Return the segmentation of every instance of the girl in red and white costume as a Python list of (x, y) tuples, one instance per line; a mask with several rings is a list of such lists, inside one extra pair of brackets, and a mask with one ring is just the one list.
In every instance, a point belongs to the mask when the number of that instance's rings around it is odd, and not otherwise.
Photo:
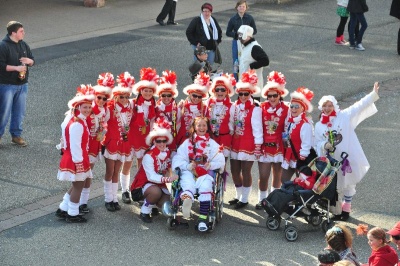
[(259, 174), (259, 180), (258, 184), (259, 188), (258, 194), (260, 203), (256, 204), (256, 209), (262, 209), (261, 201), (268, 196), (268, 182), (272, 169), (272, 181), (271, 192), (275, 189), (280, 188), (281, 184), (282, 165), (284, 146), (283, 148), (282, 134), (289, 107), (288, 104), (283, 101), (283, 97), (287, 95), (289, 91), (285, 88), (286, 82), (285, 77), (282, 73), (275, 71), (271, 71), (267, 77), (267, 83), (262, 90), (261, 96), (267, 100), (261, 104), (264, 142), (262, 146), (262, 154), (258, 162)]
[(141, 188), (145, 199), (141, 209), (140, 217), (143, 222), (150, 223), (152, 222), (152, 218), (149, 214), (153, 213), (153, 208), (161, 207), (163, 203), (169, 200), (170, 194), (166, 185), (166, 183), (172, 182), (178, 178), (177, 174), (172, 174), (171, 167), (171, 153), (167, 146), (172, 143), (173, 139), (169, 122), (162, 118), (158, 118), (152, 131), (147, 135), (146, 140), (147, 145), (152, 147), (143, 156), (142, 164), (131, 186), (131, 191), (138, 188)]
[[(111, 90), (114, 85), (114, 80), (109, 78), (110, 73), (104, 73), (99, 75), (97, 82), (98, 85), (93, 87), (94, 91), (95, 99), (92, 105), (92, 113), (88, 116), (86, 120), (89, 130), (90, 134), (89, 141), (89, 156), (91, 169), (93, 170), (95, 163), (100, 161), (103, 157), (101, 151), (101, 143), (103, 140), (107, 130), (107, 122), (110, 116), (109, 108), (108, 110), (107, 106), (107, 102), (111, 96)], [(88, 213), (89, 210), (87, 205), (90, 193), (91, 179), (87, 179), (84, 187), (81, 194), (80, 202), (80, 206), (79, 208), (81, 213)]]
[(213, 79), (211, 86), (209, 91), (211, 96), (207, 103), (206, 115), (209, 119), (211, 123), (210, 125), (213, 135), (212, 137), (216, 142), (224, 147), (223, 153), (227, 160), (230, 154), (231, 145), (232, 141), (233, 129), (233, 117), (230, 116), (230, 113), (233, 112), (234, 106), (230, 99), (234, 94), (234, 90), (233, 88), (236, 84), (236, 80), (232, 73), (231, 75), (225, 74), (226, 75), (219, 76)]
[(194, 200), (194, 194), (198, 191), (199, 195), (198, 199), (200, 203), (200, 207), (198, 225), (198, 230), (201, 232), (207, 231), (208, 227), (206, 223), (207, 216), (211, 205), (214, 178), (208, 174), (208, 170), (213, 170), (225, 168), (225, 160), (220, 146), (214, 140), (210, 138), (209, 131), (209, 120), (205, 117), (196, 117), (193, 121), (191, 128), (189, 132), (191, 136), (180, 145), (177, 152), (172, 161), (172, 168), (180, 167), (181, 171), (180, 183), (182, 190), (180, 197), (183, 201), (182, 208), (182, 213), (184, 218), (189, 218), (192, 204)]
[(258, 160), (261, 155), (261, 145), (263, 142), (263, 134), (261, 108), (252, 100), (251, 95), (260, 93), (260, 89), (257, 85), (258, 79), (254, 70), (250, 70), (242, 74), (241, 79), (236, 85), (236, 92), (240, 98), (234, 103), (234, 108), (230, 115), (233, 119), (234, 133), (232, 141), (231, 156), (230, 164), (232, 177), (236, 190), (236, 197), (228, 203), (231, 205), (235, 205), (234, 208), (237, 209), (245, 207), (248, 203), (248, 198), (251, 191), (252, 180), (251, 169), (254, 162)]
[(176, 73), (172, 71), (167, 70), (163, 72), (163, 75), (160, 80), (160, 84), (157, 88), (155, 95), (156, 97), (160, 97), (156, 104), (156, 120), (159, 118), (165, 119), (169, 122), (170, 126), (171, 133), (173, 137), (172, 143), (168, 145), (168, 149), (169, 149), (171, 153), (171, 158), (176, 153), (177, 147), (176, 143), (177, 127), (177, 120), (178, 108), (175, 100), (179, 93), (176, 87), (177, 86), (176, 79)]
[[(122, 164), (125, 162), (131, 162), (133, 159), (133, 154), (130, 140), (131, 136), (130, 133), (132, 130), (131, 126), (131, 121), (133, 117), (133, 103), (129, 100), (135, 80), (128, 72), (126, 72), (119, 75), (117, 80), (118, 85), (112, 89), (113, 99), (109, 102), (108, 107), (110, 111), (110, 118), (108, 122), (108, 129), (103, 142), (105, 149), (104, 155), (106, 164), (106, 171), (104, 183), (105, 203), (107, 210), (112, 212), (121, 208), (118, 202), (117, 194), (118, 188), (118, 179)], [(125, 186), (129, 187), (129, 183)]]
[(67, 115), (64, 121), (61, 125), (62, 131), (62, 138), (59, 146), (62, 150), (62, 155), (57, 176), (60, 181), (72, 181), (72, 186), (64, 196), (62, 200), (56, 213), (57, 217), (65, 219), (67, 222), (76, 223), (86, 222), (87, 220), (79, 214), (79, 202), (82, 190), (87, 179), (93, 177), (90, 165), (88, 152), (89, 132), (86, 121), (87, 116), (89, 116), (92, 110), (92, 101), (94, 100), (93, 89), (89, 86), (82, 86), (77, 88), (77, 94), (73, 99), (69, 101), (68, 106), (71, 110), (71, 114)]
[(210, 76), (202, 72), (196, 76), (193, 84), (186, 86), (183, 90), (184, 95), (185, 94), (189, 96), (186, 99), (179, 102), (178, 107), (178, 123), (177, 128), (178, 132), (176, 140), (178, 146), (182, 144), (189, 136), (189, 129), (191, 128), (194, 118), (201, 116), (205, 116), (206, 109), (206, 105), (202, 101), (208, 98), (208, 91), (210, 83)]
[(295, 172), (295, 169), (307, 164), (311, 158), (307, 158), (311, 152), (316, 153), (313, 149), (313, 124), (311, 117), (307, 117), (306, 113), (312, 112), (313, 108), (311, 101), (314, 95), (314, 93), (307, 88), (303, 87), (299, 87), (296, 91), (290, 94), (291, 97), (290, 110), (289, 114), (285, 123), (285, 129), (283, 135), (283, 140), (285, 145), (284, 158), (282, 165), (283, 170), (281, 179), (282, 183), (290, 180)]
[[(138, 96), (133, 101), (135, 107), (132, 119), (130, 125), (131, 130), (129, 134), (130, 142), (133, 149), (133, 154), (137, 161), (137, 169), (139, 169), (145, 152), (149, 147), (145, 140), (151, 129), (155, 118), (155, 103), (154, 94), (156, 90), (159, 77), (158, 76), (155, 69), (149, 68), (141, 68), (140, 73), (141, 81), (137, 82), (133, 87), (132, 93)], [(120, 177), (122, 192), (122, 199), (124, 203), (131, 203), (129, 191), (130, 177), (130, 172), (133, 161), (126, 161), (123, 165), (122, 172), (120, 173)]]

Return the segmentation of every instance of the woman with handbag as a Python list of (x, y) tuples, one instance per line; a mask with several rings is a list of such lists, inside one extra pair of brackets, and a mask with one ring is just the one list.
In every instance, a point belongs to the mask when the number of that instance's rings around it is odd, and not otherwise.
[(303, 87), (299, 87), (295, 92), (291, 93), (290, 111), (285, 123), (285, 129), (282, 136), (285, 147), (284, 154), (284, 158), (282, 164), (283, 171), (282, 172), (281, 182), (283, 183), (290, 180), (295, 172), (296, 169), (300, 169), (301, 166), (307, 165), (310, 161), (316, 157), (316, 153), (312, 147), (313, 143), (313, 124), (311, 118), (306, 114), (312, 112), (313, 108), (311, 101), (315, 94), (307, 88)]
[[(193, 50), (195, 50), (197, 46), (203, 46), (207, 48), (208, 54), (208, 60), (210, 64), (213, 64), (215, 61), (215, 56), (218, 45), (221, 41), (222, 35), (222, 31), (216, 19), (212, 16), (213, 6), (209, 3), (204, 3), (201, 7), (202, 12), (199, 17), (194, 18), (189, 25), (186, 31), (187, 38), (191, 45)], [(219, 64), (223, 61), (219, 60), (219, 62), (215, 62)], [(196, 60), (196, 58), (193, 59)]]

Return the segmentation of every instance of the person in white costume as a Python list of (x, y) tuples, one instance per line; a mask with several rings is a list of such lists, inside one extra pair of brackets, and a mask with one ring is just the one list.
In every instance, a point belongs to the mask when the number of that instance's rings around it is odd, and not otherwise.
[(337, 220), (348, 220), (351, 209), (351, 201), (356, 192), (355, 188), (368, 171), (370, 166), (355, 132), (356, 127), (364, 120), (377, 112), (374, 102), (379, 99), (378, 93), (380, 85), (376, 82), (371, 93), (367, 95), (360, 100), (344, 110), (340, 110), (335, 97), (331, 95), (323, 96), (318, 104), (318, 108), (322, 111), (320, 120), (315, 124), (315, 148), (318, 156), (324, 156), (328, 151), (335, 159), (340, 160), (342, 152), (346, 152), (349, 156), (344, 162), (341, 170), (338, 171), (338, 182), (337, 186), (339, 197), (339, 201), (333, 211)]

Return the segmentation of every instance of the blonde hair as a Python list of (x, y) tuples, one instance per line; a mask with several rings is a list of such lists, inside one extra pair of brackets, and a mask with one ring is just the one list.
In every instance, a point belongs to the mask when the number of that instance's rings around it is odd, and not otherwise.
[(378, 240), (382, 240), (383, 245), (384, 244), (388, 244), (390, 242), (386, 237), (386, 233), (383, 229), (378, 227), (375, 227), (368, 231), (368, 235), (372, 236), (374, 239)]
[(355, 264), (348, 260), (342, 260), (337, 262), (336, 262), (332, 265), (335, 266), (355, 266)]

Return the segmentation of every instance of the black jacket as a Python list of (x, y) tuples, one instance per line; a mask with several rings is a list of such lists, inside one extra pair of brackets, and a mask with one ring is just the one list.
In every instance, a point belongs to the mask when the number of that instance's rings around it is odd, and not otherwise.
[[(265, 67), (269, 65), (269, 59), (266, 53), (262, 48), (262, 47), (258, 45), (254, 45), (251, 51), (251, 56), (257, 61), (250, 64), (250, 69), (258, 69), (262, 67)], [(249, 41), (244, 44), (244, 46), (246, 46), (256, 40), (253, 38), (252, 37)]]
[(392, 3), (390, 11), (390, 15), (399, 19), (400, 19), (400, 0), (393, 0)]
[(30, 48), (27, 43), (22, 40), (16, 43), (10, 39), (9, 35), (7, 35), (0, 44), (0, 84), (4, 84), (19, 85), (27, 83), (29, 74), (29, 67), (26, 73), (26, 78), (21, 81), (18, 77), (19, 72), (15, 71), (6, 71), (6, 66), (8, 65), (17, 66), (21, 65), (19, 59), (22, 57), (27, 57), (33, 60), (35, 60), (31, 52)]
[(364, 13), (368, 11), (368, 7), (366, 3), (366, 0), (349, 0), (347, 8), (348, 11), (352, 13)]
[[(210, 40), (208, 40), (205, 34), (200, 16), (195, 18), (194, 18), (189, 25), (186, 31), (186, 35), (189, 42), (193, 45), (197, 46), (198, 42), (208, 50), (214, 50), (216, 49), (215, 40), (214, 41), (212, 37), (213, 35), (210, 31)], [(214, 21), (217, 28), (218, 34), (218, 38), (217, 43), (221, 42), (222, 35), (222, 31), (217, 21), (214, 17), (212, 17)]]
[(252, 16), (246, 13), (245, 12), (242, 18), (237, 13), (232, 17), (231, 17), (228, 23), (226, 31), (226, 35), (235, 39), (236, 40), (238, 40), (237, 33), (237, 32), (240, 27), (240, 26), (245, 25), (251, 26), (254, 30), (253, 36), (257, 33), (257, 30), (255, 22)]

